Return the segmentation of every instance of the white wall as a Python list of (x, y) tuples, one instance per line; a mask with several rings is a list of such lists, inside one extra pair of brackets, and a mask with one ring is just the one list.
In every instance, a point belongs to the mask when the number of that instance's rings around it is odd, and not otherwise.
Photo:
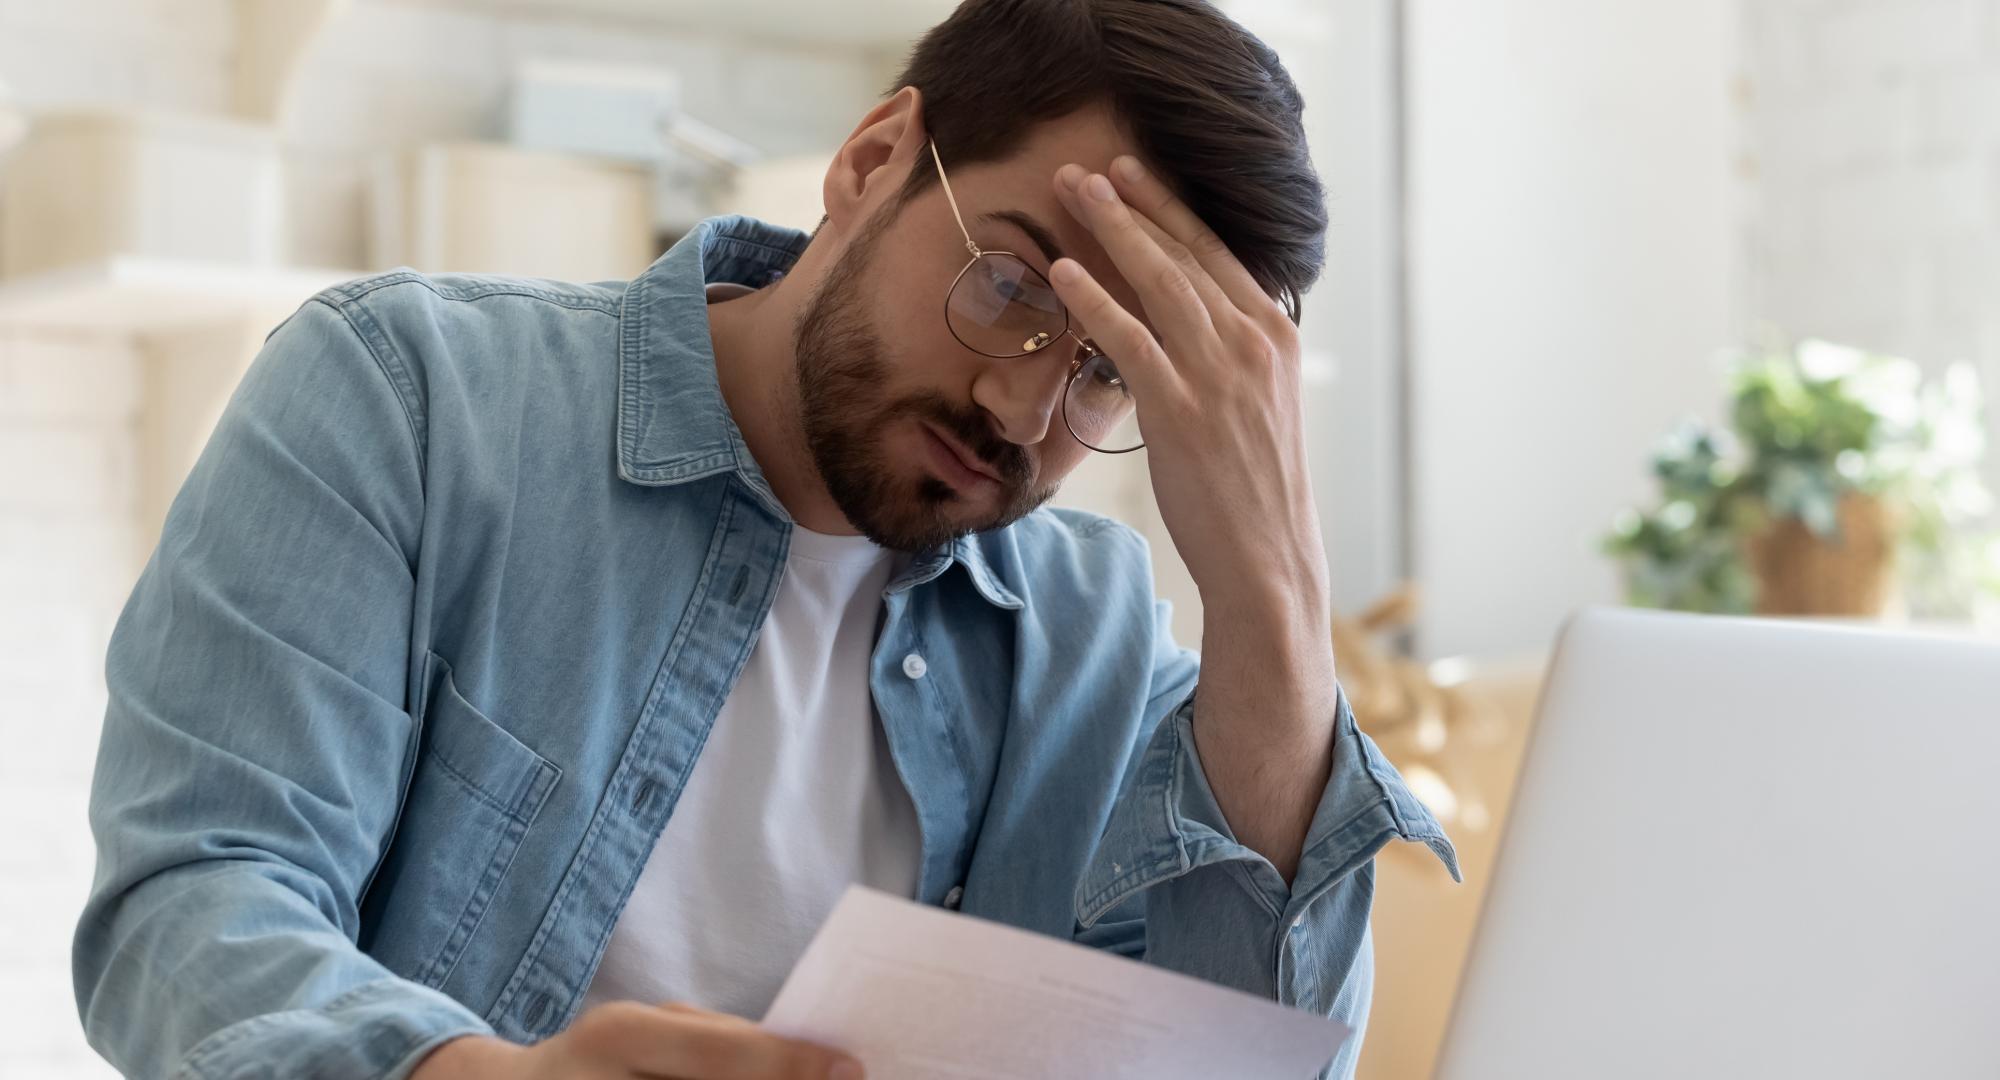
[[(1991, 399), (2000, 384), (2000, 120), (2000, 0), (1860, 0), (1834, 5), (1803, 0), (1759, 0), (1743, 7), (1756, 192), (1748, 284), (1754, 313), (1792, 335), (1824, 337), (1908, 356), (1934, 371), (1959, 359), (1978, 363)], [(1994, 447), (2000, 447), (2000, 408), (1988, 409)], [(1991, 482), (2000, 487), (2000, 452), (1989, 461)]]
[(1737, 340), (1739, 182), (1732, 176), (1740, 121), (1731, 100), (1737, 8), (1727, 0), (1574, 0), (1414, 0), (1408, 5), (1410, 222), (1416, 567), (1427, 600), (1420, 645), (1426, 654), (1507, 653), (1543, 648), (1572, 607), (1616, 597), (1613, 572), (1594, 547), (1616, 509), (1647, 494), (1644, 458), (1655, 441), (1681, 414), (1711, 411), (1718, 392), (1711, 354)]
[(1395, 95), (1398, 73), (1393, 0), (1235, 0), (1222, 6), (1276, 50), (1307, 100), (1304, 122), (1314, 161), (1328, 193), (1327, 268), (1304, 302), (1300, 332), (1309, 357), (1306, 405), (1315, 493), (1333, 574), (1332, 591), (1337, 610), (1353, 612), (1392, 589), (1406, 572), (1402, 524), (1400, 283), (1397, 266), (1401, 219)]
[(221, 111), (230, 103), (233, 4), (227, 0), (0, 0), (0, 76), (25, 106), (143, 104), (158, 108)]
[(88, 887), (94, 854), (83, 811), (105, 699), (102, 663), (112, 624), (143, 558), (137, 523), (140, 383), (137, 351), (121, 341), (32, 337), (0, 331), (0, 744), (0, 817), (7, 837), (0, 850), (0, 1077), (17, 1078), (112, 1076), (83, 1043), (69, 987), (69, 936)]

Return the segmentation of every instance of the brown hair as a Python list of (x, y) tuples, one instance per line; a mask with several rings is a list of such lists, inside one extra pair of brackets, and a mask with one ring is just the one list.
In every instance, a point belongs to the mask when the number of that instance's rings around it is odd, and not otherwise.
[[(1301, 120), (1301, 96), (1272, 49), (1203, 0), (964, 0), (950, 17), (920, 38), (891, 91), (912, 85), (922, 91), (926, 126), (947, 164), (997, 161), (1016, 151), (1033, 126), (1091, 104), (1107, 103), (1146, 159), (1216, 233), (1266, 291), (1277, 296), (1296, 323), (1300, 296), (1322, 272), (1327, 216), (1323, 189), (1310, 161)], [(899, 205), (936, 182), (934, 169), (916, 168), (899, 194)]]

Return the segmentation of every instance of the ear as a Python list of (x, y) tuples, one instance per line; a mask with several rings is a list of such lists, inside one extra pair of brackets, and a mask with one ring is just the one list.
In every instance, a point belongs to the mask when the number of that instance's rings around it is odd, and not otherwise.
[(830, 224), (844, 232), (851, 232), (900, 187), (928, 136), (922, 120), (921, 91), (907, 85), (869, 111), (838, 150), (824, 178), (823, 201)]

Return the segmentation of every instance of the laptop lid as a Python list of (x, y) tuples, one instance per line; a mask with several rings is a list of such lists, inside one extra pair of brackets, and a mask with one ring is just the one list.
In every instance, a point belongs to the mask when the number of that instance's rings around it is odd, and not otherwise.
[(1573, 618), (1560, 638), (1439, 1064), (1440, 1078), (1771, 1077), (2000, 1077), (2000, 671), (2000, 643), (1802, 623), (1593, 608)]

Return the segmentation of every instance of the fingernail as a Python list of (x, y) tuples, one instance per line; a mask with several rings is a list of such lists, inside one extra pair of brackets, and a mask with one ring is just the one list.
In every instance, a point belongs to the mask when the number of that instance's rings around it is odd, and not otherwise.
[(1145, 175), (1145, 170), (1136, 157), (1128, 155), (1122, 155), (1113, 162), (1113, 167), (1121, 177), (1129, 181), (1138, 181), (1143, 179)]
[(1092, 174), (1085, 182), (1084, 187), (1087, 193), (1093, 198), (1104, 201), (1111, 201), (1115, 196), (1114, 191), (1108, 179), (1100, 174)]
[(1073, 164), (1067, 164), (1058, 171), (1058, 178), (1066, 189), (1074, 191), (1078, 185), (1078, 178), (1085, 172), (1080, 166)]
[(1052, 277), (1058, 282), (1065, 284), (1072, 284), (1081, 279), (1081, 270), (1078, 264), (1070, 259), (1064, 258), (1058, 260), (1051, 268)]
[(863, 1070), (859, 1064), (851, 1060), (843, 1060), (834, 1064), (829, 1072), (829, 1080), (863, 1080)]

